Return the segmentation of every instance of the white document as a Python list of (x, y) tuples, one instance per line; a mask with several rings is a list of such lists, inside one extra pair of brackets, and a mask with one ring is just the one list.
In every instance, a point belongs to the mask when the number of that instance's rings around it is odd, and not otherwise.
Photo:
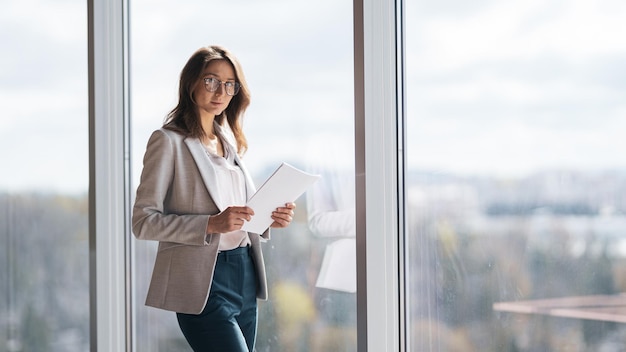
[(324, 288), (353, 293), (356, 292), (356, 243), (354, 238), (344, 238), (331, 243), (326, 247), (319, 275), (316, 283), (316, 287)]
[(271, 225), (273, 221), (271, 217), (272, 212), (278, 207), (283, 207), (286, 203), (293, 202), (304, 193), (306, 189), (320, 178), (320, 176), (307, 173), (292, 166), (286, 163), (282, 163), (274, 173), (270, 176), (250, 199), (246, 205), (253, 209), (255, 214), (250, 221), (245, 223), (241, 229), (245, 231), (261, 234)]

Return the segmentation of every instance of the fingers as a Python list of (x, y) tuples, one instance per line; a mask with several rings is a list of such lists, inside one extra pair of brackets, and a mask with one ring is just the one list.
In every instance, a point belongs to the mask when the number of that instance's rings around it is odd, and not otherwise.
[(284, 207), (280, 207), (276, 208), (275, 212), (277, 212), (289, 214), (293, 216), (294, 214), (294, 210), (296, 207), (295, 203), (286, 203)]
[(250, 208), (246, 206), (235, 206), (227, 208), (224, 212), (232, 223), (240, 228), (244, 223), (246, 221), (250, 221), (255, 212)]
[(295, 213), (294, 214), (295, 204), (293, 203), (288, 203), (283, 207), (278, 207), (273, 213), (273, 215), (283, 219), (291, 221)]
[(271, 227), (275, 227), (281, 228), (286, 227), (292, 222), (294, 214), (294, 210), (296, 206), (295, 203), (288, 203), (283, 207), (278, 207), (272, 214), (272, 218), (274, 222)]
[[(219, 214), (211, 217), (209, 220), (209, 224), (211, 229), (216, 232), (222, 233), (240, 230), (247, 221), (251, 221), (254, 212), (252, 208), (245, 206), (232, 206), (227, 208)], [(295, 203), (286, 203), (285, 206), (276, 208), (271, 215), (273, 222), (270, 227), (277, 228), (283, 228), (289, 226), (292, 221), (295, 214), (293, 210), (297, 207)]]
[(209, 218), (209, 223), (207, 227), (213, 233), (224, 233), (239, 230), (242, 228), (246, 221), (250, 221), (255, 212), (252, 209), (246, 206), (230, 206), (220, 213)]
[(232, 207), (228, 207), (225, 211), (227, 211), (250, 216), (250, 217), (254, 215), (254, 213), (253, 209), (247, 206), (230, 206)]

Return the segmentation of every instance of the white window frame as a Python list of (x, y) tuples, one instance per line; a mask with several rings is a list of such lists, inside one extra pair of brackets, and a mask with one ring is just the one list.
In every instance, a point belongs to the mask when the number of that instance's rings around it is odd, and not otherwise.
[(354, 0), (355, 103), (355, 150), (357, 242), (357, 317), (358, 351), (404, 351), (406, 344), (404, 304), (404, 251), (402, 247), (404, 210), (403, 167), (404, 163), (403, 144), (403, 76), (402, 23), (401, 19), (402, 1), (382, 0)]
[[(401, 0), (354, 0), (355, 114), (355, 146), (357, 225), (357, 326), (359, 351), (406, 351), (404, 288), (404, 261), (402, 239), (404, 235), (403, 170), (403, 71)], [(89, 128), (90, 184), (89, 189), (90, 225), (90, 283), (91, 351), (134, 351), (131, 297), (132, 243), (129, 223), (130, 209), (130, 168), (129, 117), (128, 0), (88, 0), (89, 56)]]
[(130, 169), (129, 150), (128, 37), (128, 0), (88, 0), (89, 117), (89, 244), (90, 266), (90, 341), (91, 351), (132, 351), (130, 283), (130, 260), (131, 246), (129, 226), (129, 201)]

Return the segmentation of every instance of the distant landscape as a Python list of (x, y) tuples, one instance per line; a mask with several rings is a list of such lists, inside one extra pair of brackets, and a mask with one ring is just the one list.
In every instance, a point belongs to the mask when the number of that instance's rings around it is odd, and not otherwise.
[[(626, 173), (619, 171), (588, 173), (568, 171), (540, 172), (522, 179), (496, 179), (448, 175), (429, 172), (414, 172), (407, 176), (408, 232), (410, 286), (409, 291), (412, 345), (419, 350), (435, 344), (438, 351), (601, 351), (620, 351), (606, 347), (625, 348), (626, 327), (616, 323), (524, 315), (492, 311), (495, 302), (594, 294), (614, 294), (626, 291)], [(40, 194), (21, 194), (1, 193), (0, 201), (0, 351), (89, 351), (88, 203), (86, 197)], [(303, 261), (313, 243), (306, 229), (306, 217), (301, 216), (294, 227), (283, 235), (293, 241), (288, 248), (277, 242), (266, 248), (268, 261), (290, 263), (287, 275), (269, 273), (274, 288), (294, 278), (306, 278), (309, 265)], [(265, 319), (261, 322), (259, 348), (272, 351), (287, 350), (282, 344), (288, 343), (279, 330), (281, 316), (275, 309), (276, 300), (261, 306)], [(150, 339), (164, 339), (157, 349), (166, 351), (168, 347), (185, 345), (176, 331), (162, 336), (149, 335)], [(319, 322), (314, 314), (299, 317), (303, 331), (319, 330)], [(300, 351), (317, 351), (312, 335), (301, 332)], [(312, 291), (310, 280), (294, 280), (305, 294)], [(331, 338), (345, 340), (352, 330)], [(139, 286), (145, 285), (148, 279), (142, 277)]]

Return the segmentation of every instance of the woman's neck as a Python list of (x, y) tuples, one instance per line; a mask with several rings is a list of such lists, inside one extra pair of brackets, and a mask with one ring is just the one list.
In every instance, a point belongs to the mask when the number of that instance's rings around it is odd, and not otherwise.
[(215, 116), (213, 115), (201, 115), (200, 117), (201, 121), (201, 125), (204, 132), (207, 137), (211, 138), (215, 136), (214, 125)]
[(220, 139), (218, 138), (214, 129), (214, 125), (215, 115), (200, 115), (201, 123), (205, 136), (202, 141), (203, 144), (208, 145), (212, 145), (218, 155), (223, 157), (225, 154), (224, 148)]

